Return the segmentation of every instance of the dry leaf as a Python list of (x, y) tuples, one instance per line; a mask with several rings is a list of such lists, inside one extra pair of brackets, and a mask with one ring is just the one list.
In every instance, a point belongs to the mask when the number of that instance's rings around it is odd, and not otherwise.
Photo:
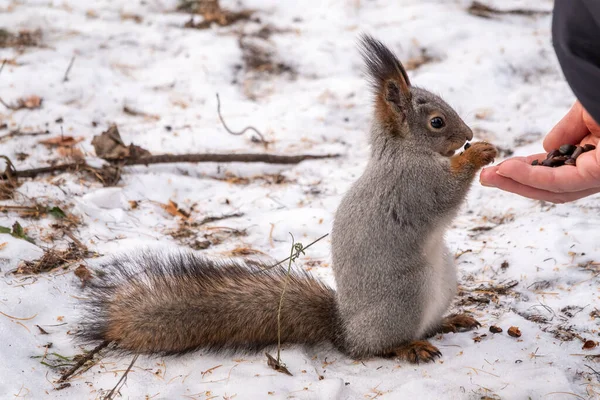
[(23, 104), (23, 108), (31, 109), (35, 109), (40, 107), (42, 102), (42, 98), (38, 96), (34, 95), (31, 96), (23, 99), (19, 99), (19, 104)]
[(8, 242), (2, 242), (4, 243), (0, 243), (0, 250), (1, 250), (5, 248), (7, 246)]
[(481, 120), (487, 119), (492, 113), (492, 110), (490, 109), (479, 109), (475, 114), (475, 118)]
[(72, 136), (61, 136), (63, 135), (39, 141), (39, 143), (51, 147), (72, 147), (85, 139), (82, 137), (75, 138)]
[(63, 157), (68, 157), (76, 160), (80, 160), (84, 159), (84, 155), (82, 151), (81, 150), (77, 148), (63, 147), (59, 147), (57, 150), (59, 154)]
[(88, 268), (87, 268), (82, 264), (83, 265), (79, 265), (74, 271), (74, 274), (80, 279), (82, 283), (82, 287), (84, 287), (87, 283), (89, 281), (92, 279), (92, 275)]
[(99, 135), (93, 137), (92, 144), (98, 157), (107, 160), (116, 160), (128, 158), (132, 158), (133, 159), (151, 155), (151, 153), (144, 149), (133, 144), (126, 146), (122, 140), (117, 126), (113, 124), (109, 128), (108, 130)]
[(169, 203), (165, 205), (166, 204), (161, 204), (161, 205), (166, 212), (175, 217), (180, 217), (184, 219), (185, 219), (189, 218), (189, 214), (183, 210), (179, 209), (177, 203), (169, 199)]

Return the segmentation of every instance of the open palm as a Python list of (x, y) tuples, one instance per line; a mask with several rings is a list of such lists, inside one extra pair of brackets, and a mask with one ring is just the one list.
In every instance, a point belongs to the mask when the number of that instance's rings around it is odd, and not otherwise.
[(479, 177), (482, 185), (495, 187), (530, 198), (558, 203), (562, 203), (576, 200), (600, 192), (600, 127), (586, 111), (580, 103), (576, 102), (571, 109), (548, 134), (543, 143), (544, 149), (548, 152), (559, 147), (563, 144), (592, 144), (596, 146), (595, 150), (584, 153), (578, 157), (576, 166), (563, 166), (555, 168), (532, 166), (531, 162), (536, 159), (542, 160), (546, 157), (545, 153), (537, 154), (526, 157), (515, 157), (507, 160), (498, 165), (484, 169)]

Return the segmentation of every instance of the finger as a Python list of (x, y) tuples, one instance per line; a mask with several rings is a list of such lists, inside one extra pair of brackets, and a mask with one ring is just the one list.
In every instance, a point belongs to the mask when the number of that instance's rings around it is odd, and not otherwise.
[(483, 168), (480, 174), (480, 182), (485, 186), (494, 186), (492, 185), (487, 185), (488, 181), (495, 179), (499, 166), (506, 162), (510, 160), (515, 160), (530, 164), (534, 160), (543, 160), (547, 157), (545, 153), (540, 153), (534, 155), (526, 156), (522, 156), (512, 157), (508, 159), (503, 161), (497, 165)]
[(564, 166), (557, 168), (534, 166), (520, 160), (509, 160), (498, 166), (497, 174), (511, 179), (524, 185), (557, 193), (585, 190), (600, 186), (600, 165), (596, 164), (595, 154), (590, 153), (581, 155), (577, 160), (577, 166)]
[[(481, 182), (486, 186), (495, 187), (505, 191), (520, 195), (527, 198), (546, 201), (559, 204), (574, 201), (600, 192), (600, 188), (596, 188), (580, 191), (565, 193), (556, 193), (526, 186), (507, 178), (491, 172), (487, 178), (486, 176), (486, 183)], [(482, 173), (481, 178), (484, 178)]]
[(564, 144), (579, 144), (583, 138), (589, 134), (589, 131), (583, 117), (584, 110), (581, 104), (577, 101), (568, 112), (551, 130), (544, 139), (543, 146), (546, 151), (550, 151), (559, 147)]

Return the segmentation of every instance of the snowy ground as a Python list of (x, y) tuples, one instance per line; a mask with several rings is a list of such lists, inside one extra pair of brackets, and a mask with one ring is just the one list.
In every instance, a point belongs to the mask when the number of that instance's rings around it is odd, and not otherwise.
[[(329, 0), (296, 2), (271, 0), (222, 1), (229, 10), (255, 9), (258, 19), (206, 30), (183, 29), (190, 16), (175, 11), (176, 1), (0, 0), (0, 26), (10, 31), (42, 29), (42, 47), (0, 49), (1, 58), (9, 61), (0, 75), (0, 96), (7, 104), (32, 95), (43, 97), (41, 109), (13, 111), (1, 108), (0, 153), (14, 160), (17, 169), (38, 167), (65, 156), (38, 142), (61, 134), (84, 138), (77, 146), (91, 163), (100, 164), (90, 140), (116, 122), (126, 143), (133, 142), (153, 152), (265, 152), (264, 146), (252, 140), (253, 134), (228, 135), (217, 117), (215, 92), (220, 94), (224, 119), (233, 130), (252, 124), (271, 142), (267, 151), (280, 154), (341, 153), (340, 159), (306, 162), (293, 166), (254, 164), (184, 164), (126, 168), (117, 187), (105, 188), (89, 175), (65, 173), (23, 181), (13, 199), (0, 204), (57, 206), (80, 219), (72, 234), (91, 250), (105, 255), (146, 245), (177, 246), (212, 244), (204, 251), (212, 255), (229, 255), (246, 247), (281, 260), (289, 251), (289, 232), (305, 244), (330, 231), (333, 214), (344, 192), (361, 172), (367, 159), (366, 135), (370, 118), (370, 98), (355, 45), (359, 32), (369, 32), (389, 44), (404, 61), (418, 59), (422, 50), (433, 59), (408, 73), (413, 83), (443, 95), (476, 131), (476, 139), (485, 139), (518, 155), (540, 151), (542, 137), (573, 103), (573, 96), (563, 79), (550, 44), (550, 16), (481, 18), (466, 13), (469, 1), (426, 0)], [(435, 364), (415, 366), (388, 360), (353, 361), (330, 349), (286, 348), (282, 355), (294, 377), (285, 376), (268, 368), (264, 356), (216, 357), (195, 353), (179, 359), (138, 359), (121, 392), (123, 398), (187, 399), (481, 399), (548, 399), (595, 398), (600, 391), (592, 350), (582, 350), (583, 340), (597, 338), (600, 303), (597, 278), (600, 249), (595, 233), (600, 222), (597, 196), (558, 207), (475, 185), (447, 237), (456, 254), (463, 294), (457, 301), (458, 307), (472, 312), (484, 325), (475, 332), (441, 335), (432, 341), (444, 354)], [(73, 272), (80, 264), (93, 265), (94, 259), (32, 276), (11, 273), (22, 260), (34, 260), (49, 248), (63, 249), (71, 240), (56, 232), (54, 217), (30, 218), (12, 210), (0, 214), (0, 226), (8, 227), (18, 220), (35, 244), (0, 233), (0, 398), (99, 398), (114, 386), (131, 359), (109, 356), (71, 380), (71, 386), (56, 391), (59, 372), (45, 365), (83, 352), (70, 335), (77, 327), (80, 279)], [(237, 38), (252, 36), (268, 25), (275, 63), (284, 64), (271, 73), (248, 72)], [(332, 284), (329, 243), (328, 238), (310, 248), (297, 264)], [(192, 237), (173, 238), (183, 222), (162, 205), (174, 201), (195, 221), (236, 212), (244, 215), (192, 228)], [(553, 2), (496, 1), (498, 8), (529, 7), (550, 11)], [(1, 138), (18, 127), (24, 132), (49, 130), (49, 135)], [(495, 289), (514, 280), (519, 284), (500, 294)], [(149, 114), (145, 117), (123, 113), (124, 106)], [(520, 339), (506, 335), (510, 326), (520, 327)], [(66, 83), (62, 79), (73, 55), (75, 60)], [(489, 325), (500, 326), (505, 332), (490, 334)]]

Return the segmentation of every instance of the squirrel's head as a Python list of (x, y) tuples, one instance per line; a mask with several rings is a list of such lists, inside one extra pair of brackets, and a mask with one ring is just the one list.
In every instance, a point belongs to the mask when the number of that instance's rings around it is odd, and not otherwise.
[(375, 95), (375, 118), (371, 141), (374, 146), (401, 146), (409, 142), (419, 146), (426, 147), (445, 156), (450, 156), (468, 140), (473, 139), (473, 132), (447, 103), (439, 97), (426, 90), (412, 86), (404, 67), (395, 55), (384, 45), (379, 41), (367, 35), (363, 35), (361, 42), (361, 51)]

